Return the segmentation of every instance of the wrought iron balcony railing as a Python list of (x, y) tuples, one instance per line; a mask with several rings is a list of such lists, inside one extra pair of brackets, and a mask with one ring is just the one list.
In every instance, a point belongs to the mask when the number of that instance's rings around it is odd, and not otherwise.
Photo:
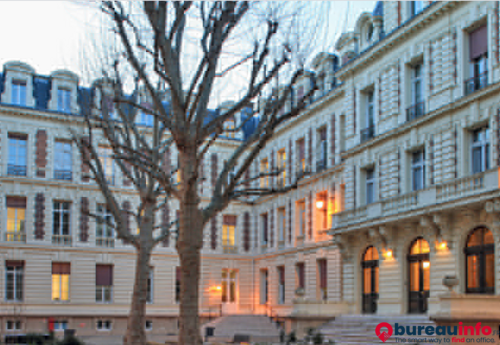
[(425, 102), (419, 102), (406, 109), (406, 121), (409, 122), (421, 117), (425, 114)]
[(375, 125), (371, 125), (373, 126), (369, 126), (361, 131), (361, 142), (363, 142), (367, 141), (371, 139), (375, 136)]
[(16, 165), (8, 164), (7, 170), (7, 174), (9, 175), (22, 176), (26, 176), (27, 169), (26, 171), (26, 165)]
[(488, 72), (486, 71), (482, 73), (471, 78), (470, 78), (464, 82), (465, 90), (465, 95), (468, 95), (483, 88), (487, 86), (488, 82), (487, 78)]

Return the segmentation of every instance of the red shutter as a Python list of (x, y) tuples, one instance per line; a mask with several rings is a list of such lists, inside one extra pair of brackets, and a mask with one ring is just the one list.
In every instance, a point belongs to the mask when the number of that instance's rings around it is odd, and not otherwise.
[(52, 274), (70, 274), (70, 263), (52, 263)]
[(176, 281), (181, 281), (182, 271), (181, 272), (181, 267), (177, 266), (176, 269), (176, 275), (175, 277)]
[(14, 197), (7, 197), (6, 199), (7, 207), (12, 208), (26, 208), (26, 198), (24, 197), (18, 197), (12, 196)]
[(24, 267), (25, 263), (24, 261), (20, 260), (6, 260), (5, 262), (5, 266), (12, 267)]
[(326, 289), (327, 287), (327, 263), (326, 259), (320, 259), (322, 260), (318, 260), (319, 271), (320, 277), (320, 288), (322, 289)]
[(96, 286), (112, 286), (113, 284), (113, 266), (111, 265), (107, 265), (100, 264), (96, 265)]
[(472, 31), (469, 35), (469, 57), (471, 61), (483, 55), (488, 52), (487, 29), (487, 25), (484, 25)]
[(43, 193), (37, 193), (35, 197), (35, 221), (34, 225), (35, 229), (34, 228), (35, 239), (39, 240), (43, 240), (45, 232), (44, 230), (45, 228), (44, 218), (45, 214), (45, 197)]
[(246, 253), (250, 250), (250, 216), (249, 212), (245, 212), (244, 214), (243, 227), (243, 247)]
[(89, 224), (88, 226), (89, 220), (89, 201), (87, 197), (83, 197), (81, 198), (80, 207), (80, 241), (83, 242), (87, 242), (89, 235), (88, 236)]
[(232, 226), (236, 226), (237, 218), (237, 216), (231, 215), (224, 215), (223, 218), (223, 224), (226, 225)]
[(47, 134), (45, 130), (38, 130), (36, 136), (36, 156), (35, 163), (37, 168), (36, 173), (36, 177), (45, 177), (45, 169), (47, 162)]

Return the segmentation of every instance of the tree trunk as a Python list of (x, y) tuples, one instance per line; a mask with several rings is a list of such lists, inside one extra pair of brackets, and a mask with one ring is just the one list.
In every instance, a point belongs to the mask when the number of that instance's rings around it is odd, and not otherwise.
[[(199, 198), (197, 194), (197, 187), (196, 183), (189, 184), (184, 182), (183, 187), (183, 194), (184, 198), (180, 203), (179, 237), (176, 245), (180, 260), (181, 268), (180, 322), (179, 345), (198, 345), (202, 344), (202, 340), (200, 332), (199, 314), (199, 284), (201, 256), (200, 254), (203, 243), (203, 216), (199, 207)], [(193, 173), (196, 173), (192, 163), (194, 160), (189, 153), (180, 156), (181, 171), (183, 172), (183, 181), (188, 181), (188, 176)]]
[(145, 205), (144, 210), (144, 215), (140, 228), (139, 240), (140, 244), (137, 249), (136, 267), (134, 287), (130, 312), (128, 320), (127, 329), (123, 344), (126, 345), (146, 345), (145, 324), (145, 319), (147, 296), (147, 282), (150, 270), (150, 258), (152, 250), (152, 222), (155, 206), (153, 203)]

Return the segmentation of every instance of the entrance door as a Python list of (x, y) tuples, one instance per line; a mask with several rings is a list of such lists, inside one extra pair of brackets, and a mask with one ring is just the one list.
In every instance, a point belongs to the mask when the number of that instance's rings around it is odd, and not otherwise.
[(237, 270), (227, 269), (223, 269), (221, 278), (222, 278), (221, 286), (222, 290), (221, 294), (222, 310), (223, 314), (232, 314), (237, 313)]
[(408, 255), (409, 279), (409, 313), (423, 313), (427, 312), (428, 306), (427, 300), (429, 296), (430, 282), (430, 268), (429, 253), (430, 251), (428, 242), (421, 238), (417, 238), (412, 244), (410, 248), (410, 252)]
[(376, 313), (377, 309), (377, 304), (379, 295), (378, 291), (379, 279), (379, 259), (378, 252), (376, 248), (370, 245), (365, 251), (363, 256), (362, 267), (363, 284), (362, 303), (362, 313), (372, 314)]

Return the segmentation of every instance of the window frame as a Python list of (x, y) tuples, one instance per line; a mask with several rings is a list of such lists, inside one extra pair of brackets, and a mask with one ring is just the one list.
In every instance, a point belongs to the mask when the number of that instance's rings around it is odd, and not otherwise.
[[(13, 78), (11, 82), (11, 100), (10, 104), (20, 106), (27, 106), (27, 81), (23, 79)], [(15, 95), (17, 99), (14, 99)]]
[[(411, 165), (410, 169), (411, 173), (411, 190), (412, 192), (417, 191), (423, 189), (425, 189), (425, 151), (424, 149), (420, 149), (411, 153)], [(415, 172), (417, 169), (421, 169), (420, 183), (420, 188), (415, 188)], [(415, 161), (415, 155), (418, 155), (416, 154), (420, 154), (420, 158), (421, 157), (419, 161)]]
[[(375, 190), (376, 182), (375, 167), (373, 167), (365, 169), (365, 201), (366, 205), (368, 205), (376, 202), (376, 194)], [(370, 185), (371, 187), (371, 192), (369, 192), (370, 190)], [(371, 177), (369, 176), (372, 175)]]
[[(472, 174), (481, 173), (487, 171), (490, 167), (490, 158), (491, 160), (490, 152), (491, 148), (490, 139), (490, 131), (489, 126), (484, 126), (479, 128), (474, 129), (471, 133), (470, 154), (471, 161), (470, 168)], [(474, 151), (479, 148), (481, 162), (480, 163), (480, 167), (478, 171), (475, 170), (474, 157)], [(477, 133), (482, 134), (484, 139), (475, 140), (475, 134)]]
[(71, 104), (72, 92), (71, 88), (66, 87), (62, 86), (58, 86), (57, 91), (57, 110), (60, 112), (67, 113), (71, 113)]
[[(67, 201), (63, 201), (53, 200), (53, 213), (52, 236), (71, 236), (71, 203)], [(64, 229), (64, 216), (66, 213), (68, 218), (66, 223), (67, 229)], [(59, 229), (56, 229), (56, 214), (59, 219)], [(67, 205), (67, 209), (63, 208)], [(66, 230), (67, 233), (64, 233), (64, 230)]]
[(27, 176), (27, 169), (28, 147), (28, 139), (27, 135), (11, 134), (9, 132), (8, 139), (8, 154), (7, 175), (22, 176)]
[(54, 179), (65, 180), (72, 180), (72, 147), (71, 143), (66, 141), (56, 140), (54, 146)]
[[(14, 302), (22, 302), (24, 299), (24, 266), (15, 266), (6, 264), (5, 269), (5, 301)], [(12, 290), (13, 298), (8, 298), (8, 293), (9, 289), (8, 285), (10, 280), (12, 280)], [(19, 290), (18, 286), (19, 282), (21, 286)], [(18, 295), (20, 291), (20, 296)]]

